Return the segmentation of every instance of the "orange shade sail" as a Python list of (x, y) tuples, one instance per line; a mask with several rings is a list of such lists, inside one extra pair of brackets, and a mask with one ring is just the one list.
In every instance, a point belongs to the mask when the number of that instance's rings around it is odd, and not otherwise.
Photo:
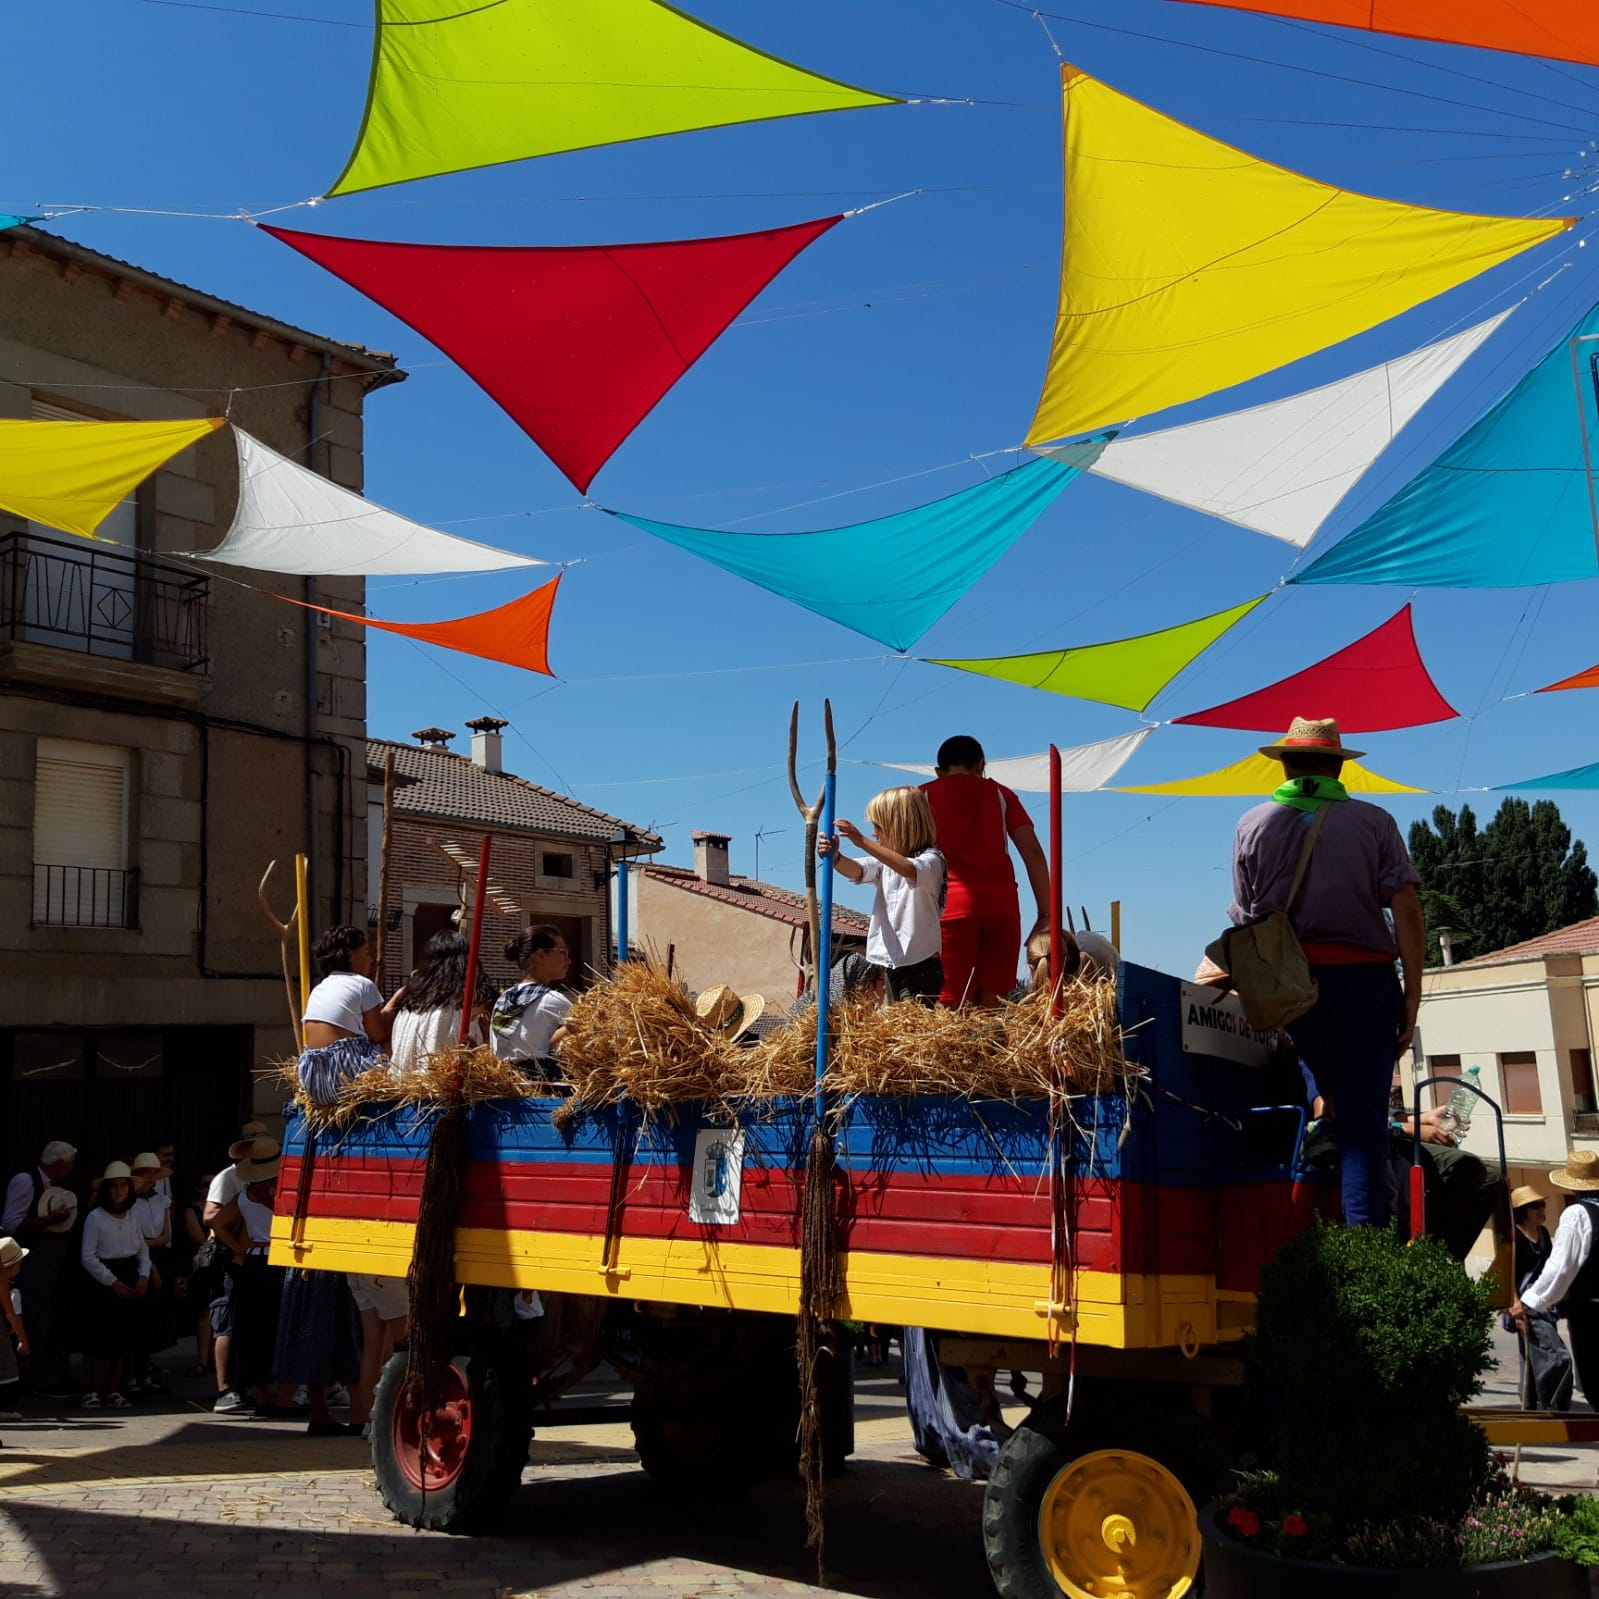
[(1535, 691), (1540, 693), (1589, 688), (1599, 688), (1599, 663), (1575, 675), (1543, 687)]
[(1586, 0), (1194, 0), (1265, 15), (1340, 26), (1422, 40), (1466, 45), (1599, 66), (1599, 10)]
[(560, 576), (533, 592), (494, 609), (453, 620), (410, 623), (389, 622), (281, 596), (296, 605), (375, 629), (545, 675), (554, 675), (548, 663), (548, 634)]

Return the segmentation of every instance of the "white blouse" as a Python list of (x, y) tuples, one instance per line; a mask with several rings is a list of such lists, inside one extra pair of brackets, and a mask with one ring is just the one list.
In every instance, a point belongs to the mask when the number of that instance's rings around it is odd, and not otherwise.
[(88, 1213), (84, 1223), (80, 1259), (84, 1268), (95, 1281), (106, 1287), (112, 1287), (119, 1279), (102, 1262), (137, 1256), (139, 1277), (149, 1277), (151, 1269), (149, 1253), (138, 1215), (133, 1207), (119, 1217), (99, 1205)]

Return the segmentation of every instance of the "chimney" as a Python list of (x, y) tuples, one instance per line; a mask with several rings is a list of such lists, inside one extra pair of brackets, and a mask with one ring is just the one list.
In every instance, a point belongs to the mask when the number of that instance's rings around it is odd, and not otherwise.
[(697, 830), (692, 833), (695, 853), (695, 871), (700, 880), (712, 885), (726, 887), (730, 884), (729, 865), (730, 836), (711, 832)]
[(1454, 966), (1454, 940), (1453, 929), (1446, 927), (1440, 927), (1437, 931), (1442, 959), (1442, 964), (1446, 967)]
[(503, 771), (502, 758), (502, 729), (509, 725), (506, 719), (489, 716), (483, 716), (466, 722), (466, 726), (472, 733), (471, 757), (473, 764), (488, 772), (499, 773)]
[(453, 732), (435, 727), (431, 727), (414, 731), (411, 736), (423, 747), (445, 750), (449, 741), (456, 736)]

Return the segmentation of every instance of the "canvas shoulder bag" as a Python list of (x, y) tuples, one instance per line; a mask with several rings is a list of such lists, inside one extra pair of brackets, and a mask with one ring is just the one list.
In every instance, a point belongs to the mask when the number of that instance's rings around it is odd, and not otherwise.
[(1208, 958), (1229, 975), (1250, 1027), (1263, 1031), (1278, 1030), (1308, 1012), (1317, 1002), (1320, 993), (1289, 915), (1304, 882), (1316, 840), (1329, 806), (1321, 805), (1308, 831), (1284, 908), (1242, 926), (1229, 928), (1205, 950)]

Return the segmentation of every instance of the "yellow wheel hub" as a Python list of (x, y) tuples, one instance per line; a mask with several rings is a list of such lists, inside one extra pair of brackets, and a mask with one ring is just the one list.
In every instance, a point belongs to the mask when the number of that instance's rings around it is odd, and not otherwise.
[(1175, 1476), (1152, 1458), (1128, 1451), (1106, 1450), (1081, 1456), (1059, 1472), (1043, 1496), (1038, 1525), (1040, 1547), (1054, 1580), (1068, 1599), (1183, 1599), (1199, 1567), (1201, 1542), (1194, 1503)]

